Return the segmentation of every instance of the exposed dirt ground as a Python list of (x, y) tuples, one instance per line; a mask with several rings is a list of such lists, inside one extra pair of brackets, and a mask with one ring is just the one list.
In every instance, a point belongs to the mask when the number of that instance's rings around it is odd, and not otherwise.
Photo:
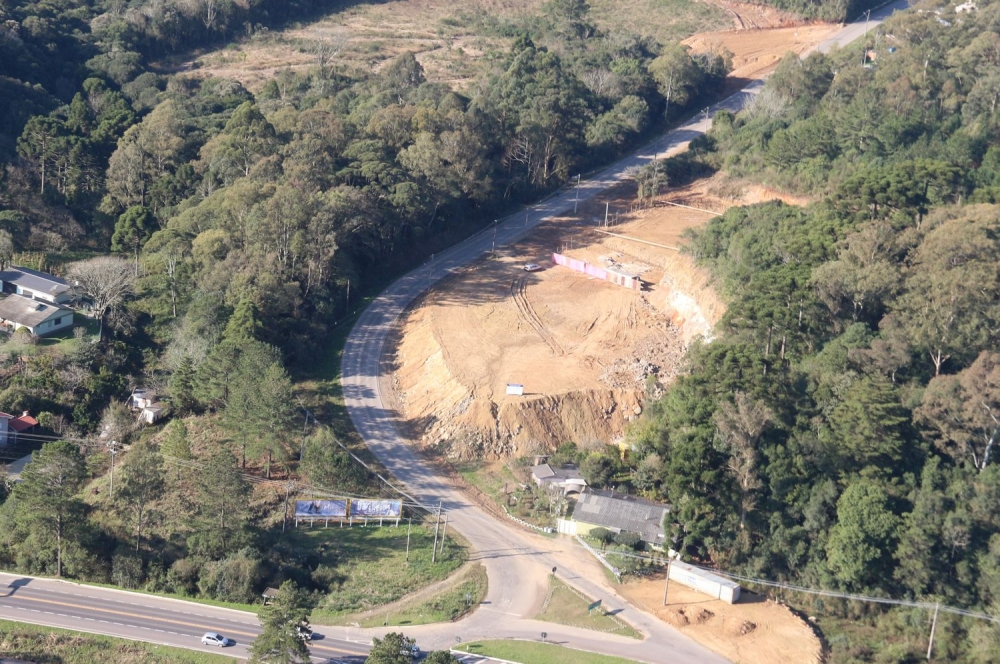
[[(491, 59), (482, 55), (507, 48), (511, 39), (484, 36), (483, 21), (511, 22), (516, 25), (522, 16), (537, 15), (544, 0), (469, 0), (459, 4), (430, 0), (389, 0), (378, 3), (358, 3), (314, 22), (279, 31), (260, 30), (241, 43), (157, 64), (163, 73), (182, 73), (196, 78), (221, 77), (236, 79), (253, 91), (282, 71), (303, 71), (318, 64), (320, 45), (330, 54), (329, 66), (343, 70), (376, 70), (401, 53), (414, 52), (430, 81), (448, 83), (462, 90), (482, 68), (490, 66)], [(697, 53), (723, 44), (736, 55), (737, 77), (760, 75), (790, 49), (799, 53), (817, 44), (834, 26), (804, 25), (799, 17), (767, 6), (726, 0), (591, 0), (591, 19), (601, 28), (618, 35), (633, 32), (667, 42), (695, 35), (686, 41)], [(732, 30), (715, 33), (731, 24)]]
[[(624, 185), (602, 199), (580, 207), (579, 214), (557, 218), (493, 260), (483, 260), (447, 280), (425, 296), (406, 316), (392, 362), (395, 401), (414, 438), (455, 458), (499, 458), (545, 451), (568, 439), (583, 444), (612, 442), (622, 436), (627, 422), (639, 416), (649, 375), (666, 385), (675, 378), (688, 343), (699, 336), (708, 337), (725, 308), (710, 286), (708, 276), (679, 251), (685, 229), (701, 226), (730, 206), (780, 197), (761, 187), (747, 188), (715, 176), (668, 192), (651, 209), (631, 210), (633, 187)], [(646, 286), (641, 293), (552, 264), (553, 250), (603, 267), (613, 263), (641, 274)], [(507, 383), (523, 384), (524, 396), (507, 396)], [(543, 271), (527, 273), (521, 267), (530, 261), (542, 265)], [(606, 200), (610, 225), (603, 226)]]
[(690, 46), (693, 53), (715, 52), (724, 47), (733, 53), (733, 70), (729, 77), (742, 80), (762, 78), (772, 71), (783, 56), (790, 51), (800, 55), (811, 50), (839, 29), (838, 24), (815, 24), (765, 29), (734, 30), (699, 33), (681, 42)]
[(740, 602), (731, 605), (693, 590), (674, 582), (670, 583), (667, 607), (662, 606), (664, 579), (662, 575), (639, 581), (630, 581), (617, 588), (619, 593), (702, 644), (738, 664), (819, 664), (822, 660), (822, 644), (810, 627), (786, 607), (745, 591)]

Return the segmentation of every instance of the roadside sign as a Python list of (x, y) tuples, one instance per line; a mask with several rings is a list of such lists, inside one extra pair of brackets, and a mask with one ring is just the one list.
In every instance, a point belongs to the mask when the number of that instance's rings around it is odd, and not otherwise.
[(596, 609), (601, 606), (603, 600), (599, 599), (589, 605), (588, 607), (588, 611), (592, 611)]

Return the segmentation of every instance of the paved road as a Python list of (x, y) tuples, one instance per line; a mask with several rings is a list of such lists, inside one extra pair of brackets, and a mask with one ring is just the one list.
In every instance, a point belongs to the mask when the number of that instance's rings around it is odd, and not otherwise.
[[(248, 646), (260, 631), (257, 614), (158, 597), (60, 581), (0, 573), (0, 618), (126, 638), (244, 658), (248, 657)], [(369, 648), (367, 644), (344, 641), (346, 628), (315, 628), (319, 638), (309, 645), (316, 661), (363, 662)], [(201, 645), (200, 638), (207, 631), (217, 631), (237, 641), (236, 645), (222, 649)], [(357, 639), (365, 638), (358, 634), (354, 634)]]
[[(492, 517), (468, 501), (464, 494), (417, 457), (398, 433), (395, 421), (401, 416), (384, 405), (379, 384), (380, 362), (386, 339), (398, 318), (416, 298), (446, 276), (489, 253), (494, 242), (499, 247), (518, 241), (544, 220), (573, 207), (576, 198), (586, 202), (623, 180), (626, 170), (684, 150), (691, 140), (708, 130), (711, 116), (719, 110), (739, 111), (761, 90), (762, 82), (756, 82), (631, 155), (583, 181), (577, 192), (572, 187), (504, 220), (440, 254), (392, 284), (362, 314), (347, 340), (342, 363), (342, 381), (347, 409), (356, 428), (371, 450), (415, 498), (431, 506), (441, 501), (449, 513), (451, 524), (469, 540), (478, 558), (484, 562), (489, 576), (489, 593), (483, 609), (461, 623), (439, 630), (453, 634), (461, 632), (466, 641), (473, 638), (536, 638), (544, 628), (555, 641), (648, 662), (718, 662), (726, 661), (618, 597), (611, 602), (621, 608), (620, 615), (650, 637), (639, 644), (611, 636), (584, 635), (560, 626), (529, 621), (545, 585), (539, 582), (539, 570), (559, 565), (572, 584), (593, 597), (607, 597), (612, 592), (605, 584), (594, 581), (593, 563), (565, 540), (553, 542), (527, 533), (510, 523)], [(900, 1), (872, 13), (866, 29), (865, 21), (848, 25), (817, 48), (825, 52), (858, 38), (907, 2)], [(421, 628), (421, 638), (442, 639), (436, 647), (448, 645), (432, 628)]]

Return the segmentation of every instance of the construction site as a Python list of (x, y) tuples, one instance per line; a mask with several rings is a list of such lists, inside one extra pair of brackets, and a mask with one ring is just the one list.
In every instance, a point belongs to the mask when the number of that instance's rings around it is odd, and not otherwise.
[[(409, 310), (391, 353), (393, 398), (413, 440), (454, 459), (497, 459), (547, 452), (566, 440), (593, 447), (621, 440), (629, 422), (640, 415), (647, 394), (671, 383), (680, 370), (686, 349), (694, 340), (708, 338), (725, 309), (705, 274), (681, 249), (686, 229), (701, 227), (730, 206), (781, 197), (760, 187), (731, 186), (718, 176), (668, 191), (647, 208), (636, 208), (633, 185), (624, 184), (568, 214), (547, 221), (526, 239), (476, 263), (437, 285)], [(642, 283), (638, 290), (602, 276), (627, 275)], [(584, 272), (553, 261), (571, 263), (590, 266)], [(719, 191), (739, 191), (738, 198), (728, 198)], [(529, 272), (523, 268), (532, 262), (542, 269)]]

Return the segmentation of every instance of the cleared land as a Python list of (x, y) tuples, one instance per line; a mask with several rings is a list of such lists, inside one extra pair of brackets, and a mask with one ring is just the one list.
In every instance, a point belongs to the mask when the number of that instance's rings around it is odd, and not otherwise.
[(630, 581), (616, 588), (619, 593), (700, 643), (738, 664), (819, 664), (822, 660), (822, 643), (809, 626), (786, 607), (746, 591), (739, 602), (732, 605), (711, 598), (675, 582), (670, 583), (667, 607), (663, 605), (664, 579), (662, 575), (648, 579)]
[[(780, 198), (778, 193), (759, 187), (747, 187), (715, 177), (669, 191), (650, 209), (631, 211), (633, 189), (625, 185), (571, 215), (555, 219), (493, 260), (483, 260), (437, 286), (407, 314), (391, 361), (396, 405), (409, 427), (409, 436), (454, 459), (499, 458), (545, 451), (569, 439), (585, 446), (611, 442), (623, 434), (626, 423), (640, 414), (648, 376), (654, 375), (662, 385), (673, 380), (687, 346), (693, 338), (708, 336), (725, 309), (709, 285), (709, 277), (695, 266), (689, 257), (667, 247), (679, 247), (686, 229), (700, 226), (731, 205)], [(553, 250), (600, 266), (617, 265), (641, 274), (646, 286), (641, 294), (551, 263)], [(523, 384), (524, 396), (507, 396), (507, 383)], [(521, 267), (530, 261), (544, 266), (543, 271), (527, 273)], [(609, 212), (609, 227), (603, 227), (606, 201)]]
[[(360, 3), (330, 14), (321, 20), (280, 31), (259, 31), (240, 44), (160, 63), (163, 73), (182, 73), (196, 78), (221, 77), (237, 79), (253, 91), (282, 71), (302, 71), (318, 65), (322, 56), (332, 68), (375, 70), (404, 52), (415, 53), (430, 81), (449, 83), (461, 90), (482, 69), (491, 66), (491, 60), (483, 55), (507, 49), (512, 39), (494, 36), (504, 27), (522, 25), (529, 16), (538, 15), (544, 0), (474, 0), (458, 5), (430, 0), (397, 0), (380, 3)], [(591, 0), (590, 18), (602, 29), (617, 35), (631, 33), (655, 38), (662, 43), (705, 36), (706, 42), (690, 42), (696, 52), (719, 42), (737, 55), (738, 67), (757, 62), (776, 61), (788, 50), (806, 49), (835, 26), (803, 26), (788, 32), (766, 30), (803, 24), (800, 17), (765, 6), (726, 0)], [(746, 36), (741, 40), (730, 37), (738, 31)]]

